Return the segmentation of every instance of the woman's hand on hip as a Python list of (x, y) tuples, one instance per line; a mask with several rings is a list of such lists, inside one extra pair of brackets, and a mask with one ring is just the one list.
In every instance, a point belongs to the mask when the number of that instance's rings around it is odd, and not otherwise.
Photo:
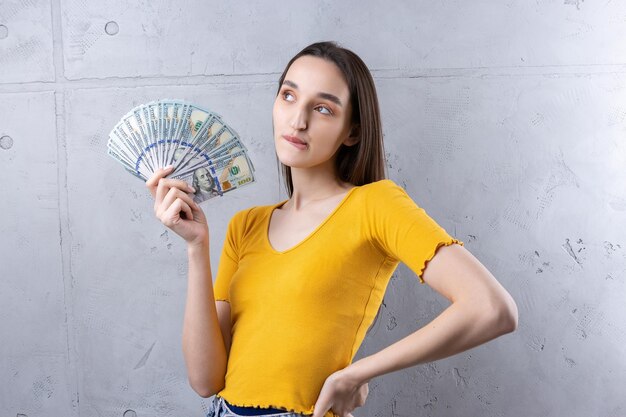
[(189, 244), (198, 244), (208, 239), (208, 226), (206, 218), (202, 210), (197, 203), (193, 201), (193, 195), (187, 194), (195, 191), (185, 181), (174, 179), (164, 177), (173, 171), (173, 167), (158, 169), (146, 182), (146, 186), (155, 200), (154, 207), (154, 211), (156, 216), (162, 223), (184, 239)]
[(328, 377), (324, 383), (315, 405), (312, 417), (322, 417), (330, 410), (341, 417), (353, 417), (351, 412), (365, 403), (369, 390), (368, 383), (360, 383), (354, 380), (343, 370), (339, 370)]

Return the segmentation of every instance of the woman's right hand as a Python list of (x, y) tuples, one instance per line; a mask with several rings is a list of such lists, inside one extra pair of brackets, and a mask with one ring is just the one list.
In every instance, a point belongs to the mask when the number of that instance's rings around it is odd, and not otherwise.
[(205, 243), (208, 239), (208, 225), (204, 213), (197, 203), (193, 202), (193, 196), (187, 194), (195, 191), (184, 180), (163, 178), (174, 170), (170, 167), (157, 170), (146, 182), (146, 186), (155, 200), (154, 209), (156, 217), (166, 226), (180, 236), (190, 245)]

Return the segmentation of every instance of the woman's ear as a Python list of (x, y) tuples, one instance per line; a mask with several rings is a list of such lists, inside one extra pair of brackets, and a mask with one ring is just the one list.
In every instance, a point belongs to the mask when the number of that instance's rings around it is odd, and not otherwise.
[(360, 140), (360, 126), (358, 125), (353, 125), (353, 126), (350, 131), (349, 136), (344, 140), (343, 144), (347, 146), (352, 146), (359, 142)]

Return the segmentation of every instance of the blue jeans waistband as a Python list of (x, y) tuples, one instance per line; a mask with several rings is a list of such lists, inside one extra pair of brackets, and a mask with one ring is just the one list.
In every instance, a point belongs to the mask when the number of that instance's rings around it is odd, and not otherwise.
[(281, 409), (271, 408), (240, 407), (229, 404), (223, 397), (216, 395), (209, 402), (206, 417), (224, 417), (228, 416), (232, 417), (245, 416), (251, 415), (273, 417), (311, 417), (310, 415), (297, 413)]
[(227, 406), (234, 412), (240, 415), (245, 416), (253, 416), (282, 413), (284, 413), (288, 410), (273, 408), (269, 408), (247, 407), (237, 406), (230, 404), (227, 400), (223, 399)]

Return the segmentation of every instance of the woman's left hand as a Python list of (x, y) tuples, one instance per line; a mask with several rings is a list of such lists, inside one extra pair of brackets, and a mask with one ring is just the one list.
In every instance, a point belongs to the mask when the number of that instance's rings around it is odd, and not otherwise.
[(317, 401), (314, 407), (314, 412), (312, 417), (323, 417), (329, 409), (341, 417), (353, 417), (351, 412), (365, 403), (369, 390), (368, 383), (360, 383), (352, 378), (344, 368), (332, 374), (325, 380)]

